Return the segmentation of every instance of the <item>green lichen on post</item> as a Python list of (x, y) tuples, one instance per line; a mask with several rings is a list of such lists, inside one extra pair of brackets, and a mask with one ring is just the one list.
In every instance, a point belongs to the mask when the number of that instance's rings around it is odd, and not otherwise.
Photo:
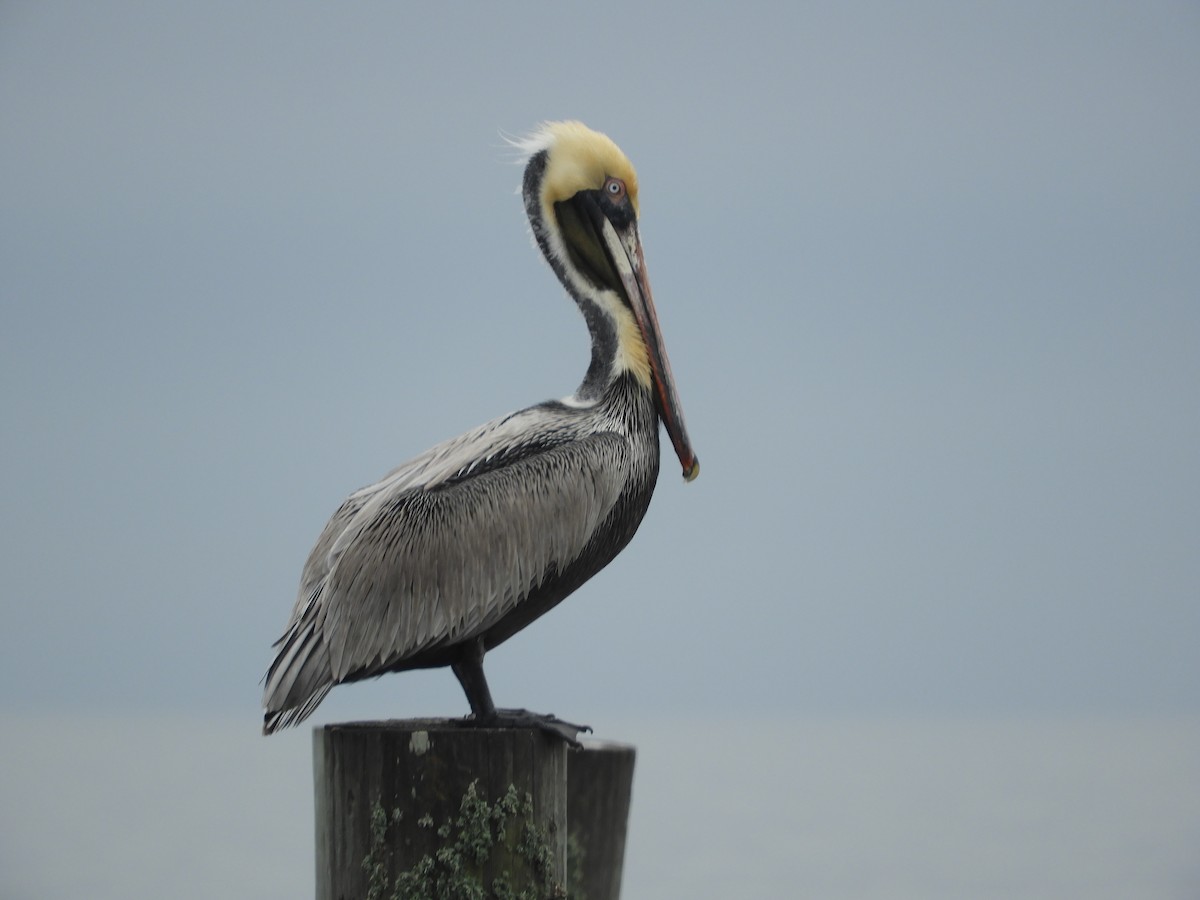
[[(366, 900), (383, 900), (387, 886), (387, 849), (386, 836), (388, 825), (388, 819), (382, 807), (381, 802), (377, 800), (372, 809), (370, 830), (371, 836), (371, 846), (367, 856), (363, 859), (363, 868), (368, 872), (368, 888)], [(403, 817), (400, 809), (392, 809), (392, 823), (399, 823)]]
[[(545, 828), (534, 821), (531, 795), (520, 796), (512, 784), (502, 798), (492, 805), (477, 791), (477, 782), (471, 782), (461, 801), (458, 816), (437, 828), (437, 833), (444, 843), (434, 855), (427, 855), (397, 876), (389, 894), (387, 863), (390, 853), (387, 840), (388, 817), (378, 800), (371, 813), (371, 847), (362, 864), (369, 874), (367, 900), (562, 900), (568, 896), (562, 887), (554, 882), (553, 855)], [(486, 885), (485, 867), (497, 853), (516, 871), (505, 869)], [(430, 828), (434, 821), (427, 813), (417, 823)], [(392, 822), (400, 822), (401, 810), (392, 810)]]

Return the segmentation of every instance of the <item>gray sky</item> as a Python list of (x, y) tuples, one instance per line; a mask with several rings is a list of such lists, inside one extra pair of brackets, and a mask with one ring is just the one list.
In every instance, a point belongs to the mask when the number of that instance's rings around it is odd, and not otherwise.
[[(573, 390), (587, 366), (586, 329), (531, 245), (502, 133), (519, 135), (543, 119), (575, 117), (611, 134), (638, 166), (649, 271), (702, 476), (685, 487), (671, 458), (638, 539), (607, 571), (488, 659), (496, 700), (585, 718), (608, 711), (951, 712), (1200, 710), (1200, 133), (1200, 7), (1193, 3), (827, 4), (480, 5), (6, 2), (0, 9), (0, 493), (1, 498), (0, 707), (11, 709), (231, 710), (257, 718), (258, 683), (291, 607), (303, 558), (344, 495), (430, 445), (506, 411)], [(452, 675), (436, 671), (335, 690), (313, 720), (466, 712)]]

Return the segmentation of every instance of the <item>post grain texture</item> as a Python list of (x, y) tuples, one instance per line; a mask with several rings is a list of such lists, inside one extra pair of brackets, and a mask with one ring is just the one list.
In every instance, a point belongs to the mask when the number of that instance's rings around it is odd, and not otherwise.
[[(317, 900), (358, 900), (422, 894), (431, 888), (397, 888), (415, 883), (422, 866), (429, 873), (426, 885), (466, 879), (491, 895), (498, 880), (520, 891), (540, 883), (538, 896), (561, 896), (567, 880), (568, 745), (535, 729), (490, 729), (457, 727), (447, 720), (402, 720), (330, 725), (314, 729), (314, 756)], [(492, 836), (480, 838), (489, 826)]]
[(570, 750), (568, 756), (568, 808), (569, 860), (571, 895), (582, 900), (615, 900), (619, 899), (636, 752), (632, 745), (584, 738), (582, 747)]

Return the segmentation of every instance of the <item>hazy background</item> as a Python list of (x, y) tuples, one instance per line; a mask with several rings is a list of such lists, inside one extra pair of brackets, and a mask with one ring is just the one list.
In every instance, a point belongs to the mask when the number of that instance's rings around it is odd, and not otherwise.
[[(572, 392), (587, 366), (586, 328), (531, 245), (504, 134), (519, 135), (543, 119), (578, 118), (614, 137), (638, 167), (649, 272), (702, 476), (684, 486), (668, 448), (660, 487), (639, 536), (610, 569), (487, 659), (496, 700), (589, 721), (611, 737), (613, 723), (674, 717), (1190, 717), (1200, 712), (1200, 13), (1197, 3), (559, 4), (0, 3), (0, 555), (0, 710), (10, 716), (218, 716), (258, 728), (259, 681), (288, 615), (305, 554), (342, 497), (430, 445), (511, 409)], [(466, 713), (456, 681), (444, 670), (335, 690), (311, 721)], [(307, 754), (307, 726), (254, 752)]]

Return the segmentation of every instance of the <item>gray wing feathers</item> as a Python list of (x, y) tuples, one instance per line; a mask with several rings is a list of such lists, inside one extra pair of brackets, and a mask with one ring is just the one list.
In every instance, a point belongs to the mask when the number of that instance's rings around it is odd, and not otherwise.
[(327, 648), (315, 630), (312, 621), (295, 624), (279, 643), (283, 648), (268, 673), (263, 703), (268, 711), (264, 719), (264, 733), (269, 734), (280, 728), (302, 721), (310, 714), (334, 685), (330, 679)]
[(266, 731), (305, 719), (333, 685), (353, 674), (385, 669), (415, 654), (454, 644), (482, 633), (509, 612), (547, 575), (576, 559), (613, 508), (625, 484), (629, 446), (624, 436), (609, 431), (571, 440), (474, 477), (452, 482), (478, 464), (511, 449), (529, 425), (519, 413), (442, 444), (350, 496), (330, 519), (309, 556), (292, 616), (266, 680), (264, 702)]
[(333, 678), (338, 681), (355, 671), (387, 667), (414, 654), (466, 640), (481, 633), (513, 609), (548, 573), (576, 559), (616, 503), (624, 484), (626, 467), (620, 464), (628, 449), (624, 439), (612, 433), (567, 443), (469, 479), (432, 490), (410, 489), (397, 496), (383, 494), (364, 507), (335, 543), (323, 593), (324, 618), (321, 628), (328, 645)]

